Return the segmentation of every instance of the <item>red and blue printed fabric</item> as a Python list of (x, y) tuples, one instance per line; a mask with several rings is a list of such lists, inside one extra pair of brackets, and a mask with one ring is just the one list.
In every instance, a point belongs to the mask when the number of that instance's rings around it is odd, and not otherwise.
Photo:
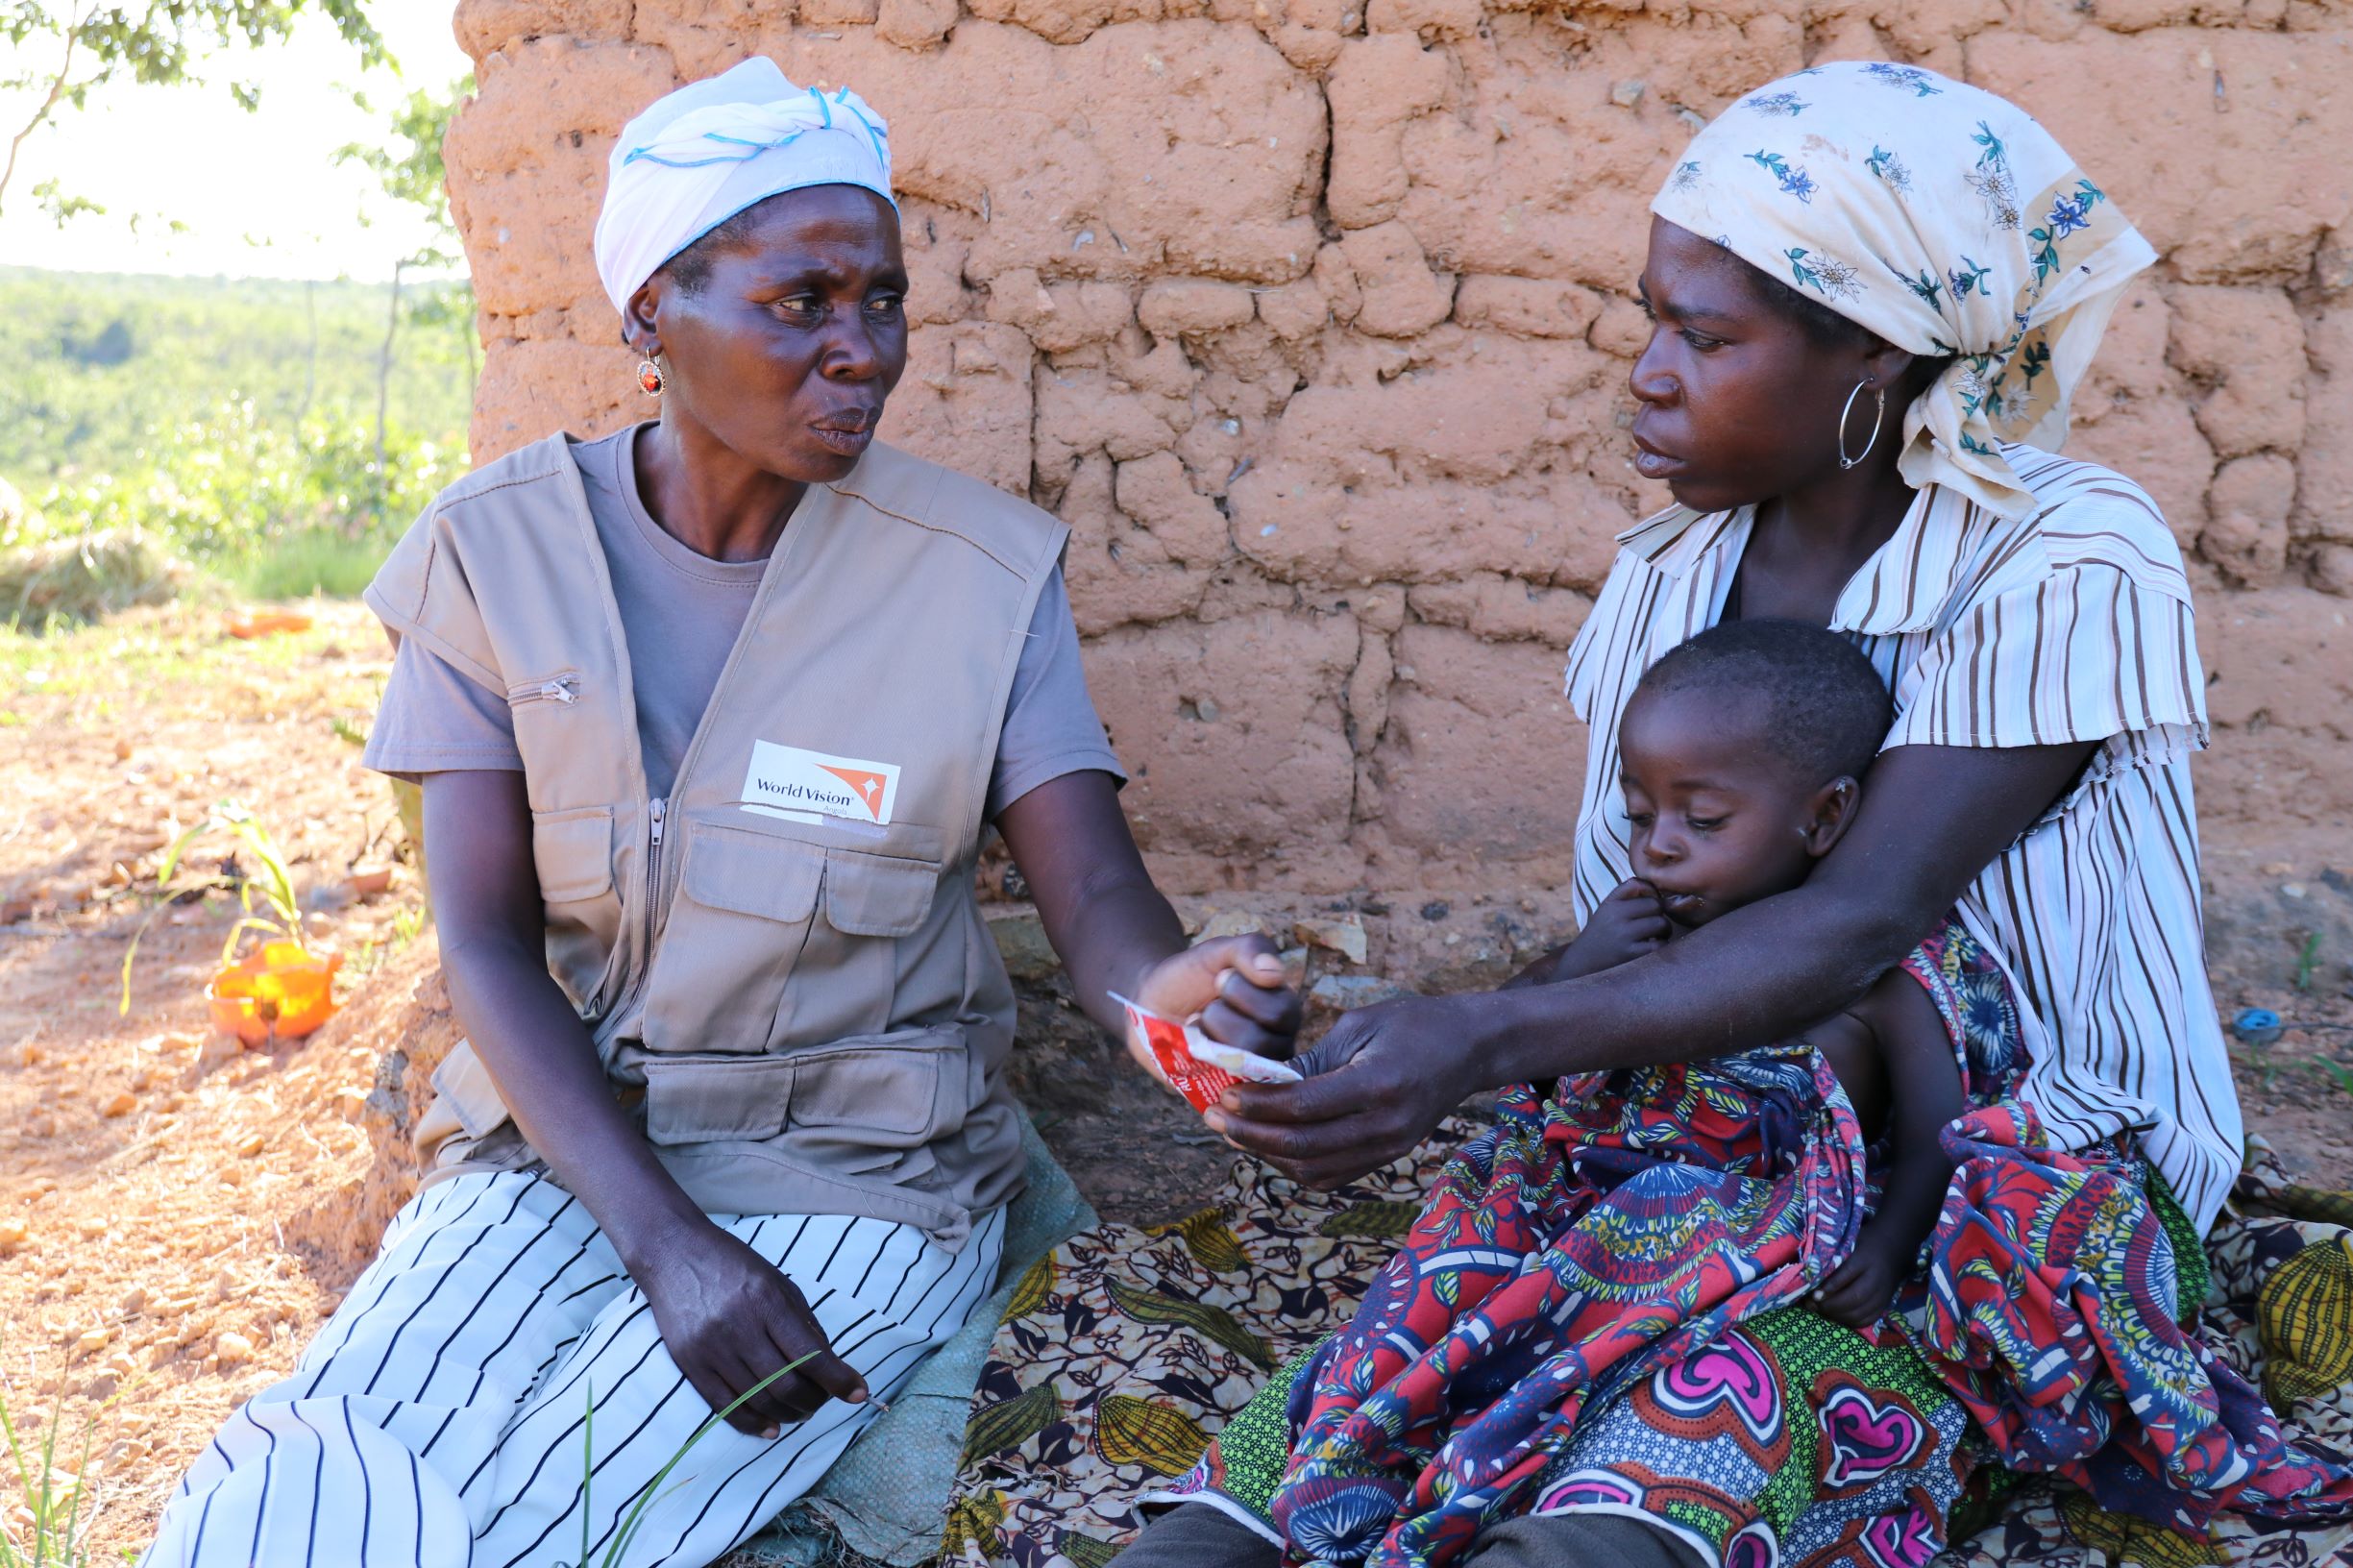
[[(1973, 1465), (1957, 1415), (1965, 1409), (2009, 1470), (2052, 1472), (2085, 1486), (2103, 1507), (2192, 1531), (2223, 1507), (2278, 1518), (2353, 1512), (2353, 1473), (2331, 1458), (2287, 1442), (2260, 1398), (2178, 1320), (2172, 1241), (2142, 1184), (2145, 1166), (2122, 1150), (2053, 1150), (2020, 1092), (2027, 1063), (2015, 999), (1998, 967), (1956, 922), (1948, 922), (1906, 962), (1948, 1021), (1973, 1109), (1943, 1135), (1959, 1166), (1920, 1269), (1867, 1343), (1795, 1308), (1846, 1256), (1874, 1201), (1862, 1135), (1844, 1092), (1811, 1047), (1781, 1045), (1707, 1062), (1563, 1079), (1546, 1102), (1526, 1089), (1507, 1098), (1499, 1125), (1452, 1160), (1409, 1236), (1350, 1319), (1288, 1383), (1288, 1461), (1262, 1510), (1299, 1559), (1430, 1568), (1457, 1559), (1489, 1525), (1522, 1514), (1602, 1507), (1655, 1513), (1728, 1560), (1911, 1567), (1943, 1548), (1948, 1515)], [(1723, 1497), (1725, 1444), (1692, 1427), (1695, 1377), (1746, 1345), (1764, 1381), (1745, 1397), (1780, 1414)], [(1854, 1443), (1856, 1403), (1859, 1389), (1881, 1429), (1906, 1415), (1914, 1441), (1866, 1453)], [(1182, 1491), (1214, 1488), (1251, 1507), (1214, 1454)], [(1741, 1389), (1708, 1372), (1709, 1409)], [(1782, 1431), (1791, 1412), (1807, 1417), (1802, 1446)], [(1778, 1386), (1802, 1363), (1811, 1387)]]

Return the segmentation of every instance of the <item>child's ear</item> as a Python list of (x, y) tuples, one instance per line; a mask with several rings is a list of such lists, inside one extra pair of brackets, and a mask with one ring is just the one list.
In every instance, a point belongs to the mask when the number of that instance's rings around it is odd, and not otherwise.
[(1860, 782), (1849, 775), (1842, 775), (1818, 790), (1809, 802), (1809, 816), (1801, 830), (1808, 855), (1816, 860), (1826, 856), (1843, 837), (1858, 813), (1862, 794)]

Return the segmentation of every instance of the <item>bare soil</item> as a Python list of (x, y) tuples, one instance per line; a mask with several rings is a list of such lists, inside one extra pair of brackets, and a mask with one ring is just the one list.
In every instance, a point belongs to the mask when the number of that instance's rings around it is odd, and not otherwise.
[[(37, 1441), (60, 1422), (61, 1459), (97, 1420), (87, 1475), (104, 1506), (88, 1540), (96, 1559), (143, 1545), (175, 1479), (238, 1402), (284, 1375), (373, 1247), (348, 1199), (379, 1153), (368, 1111), (394, 1005), (431, 967), (414, 870), (399, 864), (387, 893), (355, 898), (346, 883), (353, 861), (385, 858), (401, 841), (392, 796), (333, 723), (366, 723), (389, 665), (382, 638), (358, 606), (319, 603), (312, 630), (245, 644), (225, 637), (214, 612), (180, 607), (132, 612), (102, 627), (38, 640), (0, 633), (0, 1388), (21, 1433)], [(347, 1014), (310, 1040), (246, 1051), (209, 1031), (202, 992), (237, 911), (226, 894), (172, 905), (147, 928), (122, 1013), (117, 991), (125, 947), (152, 907), (157, 858), (174, 834), (231, 798), (251, 807), (291, 859), (314, 938), (345, 953)], [(1193, 1118), (1053, 1004), (1049, 986), (1026, 1002), (1022, 1085), (1046, 1137), (1105, 1217), (1155, 1223), (1184, 1212), (1222, 1175), (1228, 1158)], [(2292, 968), (2261, 959), (2218, 977), (2223, 1009), (2267, 1006), (2305, 1026), (2246, 1054), (2238, 1079), (2251, 1120), (2312, 1181), (2353, 1184), (2353, 1076), (2341, 1085), (2322, 1059), (2353, 1063), (2353, 1002), (2323, 985), (2298, 992)], [(2313, 873), (2266, 859), (2244, 868), (2255, 881)], [(225, 837), (191, 851), (200, 868), (230, 853)]]

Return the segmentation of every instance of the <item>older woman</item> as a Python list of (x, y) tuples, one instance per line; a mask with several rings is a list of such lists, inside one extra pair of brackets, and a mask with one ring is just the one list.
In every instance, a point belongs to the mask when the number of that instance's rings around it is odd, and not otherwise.
[(852, 93), (801, 91), (759, 59), (669, 95), (628, 125), (613, 154), (596, 259), (661, 418), (593, 443), (551, 436), (445, 491), (394, 553), (368, 597), (401, 644), (368, 762), (421, 778), (443, 963), (467, 1040), (441, 1067), (418, 1139), (433, 1171), (295, 1374), (241, 1409), (187, 1475), (147, 1560), (159, 1564), (350, 1562), (487, 1566), (601, 1559), (674, 1452), (724, 1412), (645, 1511), (628, 1560), (705, 1563), (743, 1538), (821, 1477), (892, 1390), (994, 1287), (1006, 1203), (1023, 1169), (1017, 1115), (1000, 1073), (1015, 1032), (1014, 997), (972, 892), (983, 825), (1000, 830), (1091, 1014), (1117, 1027), (1115, 990), (1248, 1048), (1281, 1051), (1297, 1011), (1263, 938), (1193, 947), (1144, 872), (1115, 796), (1120, 774), (1088, 698), (1059, 565), (1066, 530), (1026, 503), (877, 443), (874, 431), (906, 361), (905, 275), (884, 123)]
[[(2353, 1475), (2283, 1442), (2260, 1402), (2197, 1342), (2198, 1237), (2236, 1172), (2242, 1127), (2203, 967), (2189, 759), (2206, 738), (2191, 601), (2174, 541), (2146, 494), (2117, 474), (2050, 454), (2118, 294), (2152, 251), (2030, 117), (1992, 95), (1908, 66), (1842, 64), (1807, 71), (1738, 100), (1696, 137), (1657, 196), (1641, 291), (1655, 327), (1631, 378), (1640, 471), (1668, 484), (1679, 504), (1632, 530), (1569, 661), (1568, 693), (1593, 733), (1578, 845), (1578, 904), (1586, 919), (1632, 874), (1618, 722), (1646, 667), (1695, 633), (1730, 619), (1792, 619), (1843, 632), (1890, 686), (1897, 711), (1852, 828), (1798, 889), (1729, 910), (1625, 963), (1589, 972), (1574, 948), (1496, 994), (1398, 1001), (1343, 1018), (1298, 1087), (1238, 1086), (1210, 1115), (1222, 1133), (1312, 1185), (1337, 1185), (1414, 1146), (1464, 1090), (1709, 1058), (1788, 1038), (1851, 1001), (1951, 913), (1984, 961), (1985, 1021), (1949, 1014), (1951, 1028), (2007, 1028), (2013, 993), (2031, 1064), (2016, 1122), (2043, 1207), (1991, 1184), (1954, 1187), (1924, 1314), (1867, 1340), (1800, 1306), (1726, 1319), (1713, 1339), (1632, 1340), (1726, 1297), (1678, 1297), (1606, 1335), (1585, 1326), (1606, 1295), (1556, 1265), (1550, 1234), (1528, 1242), (1516, 1277), (1559, 1275), (1533, 1316), (1470, 1306), (1515, 1232), (1466, 1221), (1450, 1251), (1415, 1236), (1350, 1328), (1236, 1419), (1187, 1488), (1220, 1508), (1185, 1507), (1145, 1533), (1129, 1563), (1275, 1563), (1283, 1552), (1382, 1564), (1633, 1561), (1921, 1563), (1945, 1545), (1950, 1513), (2011, 1470), (2060, 1470), (2111, 1507), (2193, 1529), (2218, 1506), (2279, 1513), (2353, 1507)], [(1655, 1227), (1605, 1219), (1608, 1190), (1644, 1162), (1554, 1157), (1514, 1199), (1563, 1216), (1609, 1280), (1643, 1278)], [(1601, 1112), (1579, 1101), (1524, 1135), (1574, 1147)], [(1789, 1298), (1746, 1288), (1797, 1265), (1734, 1257), (1731, 1304)], [(1649, 1148), (1687, 1158), (1666, 1136), (1687, 1107), (1630, 1105)], [(1582, 1086), (1602, 1096), (1637, 1094), (1668, 1075), (1618, 1071)], [(1475, 1197), (1484, 1166), (1509, 1124), (1457, 1161)], [(1437, 1338), (1394, 1301), (1454, 1303)], [(2033, 1262), (2014, 1276), (1974, 1243), (1994, 1235)], [(2025, 1394), (1995, 1394), (1973, 1371), (2006, 1364)], [(2122, 1320), (2095, 1309), (2095, 1279), (2133, 1304)]]

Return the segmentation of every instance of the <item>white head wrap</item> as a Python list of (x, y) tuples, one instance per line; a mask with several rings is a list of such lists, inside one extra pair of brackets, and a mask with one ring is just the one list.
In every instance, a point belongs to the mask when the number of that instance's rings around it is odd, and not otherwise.
[(1913, 66), (1847, 62), (1823, 65), (1769, 85), (1736, 102), (1695, 136), (1652, 207), (1653, 213), (1717, 243), (1900, 348), (1918, 355), (1958, 357), (1903, 416), (1900, 473), (1916, 488), (1945, 483), (2002, 515), (2023, 515), (2033, 500), (1997, 447), (2007, 440), (2056, 450), (2067, 435), (2069, 399), (2090, 362), (2125, 282), (2156, 258), (2153, 250), (2034, 119), (1998, 96)]
[(625, 315), (628, 299), (663, 263), (727, 218), (772, 194), (821, 184), (860, 185), (893, 202), (888, 131), (882, 118), (846, 86), (833, 94), (795, 86), (772, 61), (755, 56), (718, 76), (678, 88), (653, 103), (625, 126), (611, 154), (607, 189), (593, 237), (596, 262), (606, 293)]

